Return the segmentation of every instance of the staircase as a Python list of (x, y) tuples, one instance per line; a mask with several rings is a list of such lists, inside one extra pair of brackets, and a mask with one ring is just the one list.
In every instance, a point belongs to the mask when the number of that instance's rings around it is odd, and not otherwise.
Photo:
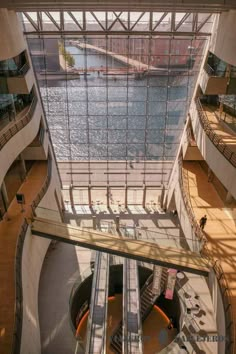
[(111, 338), (110, 345), (110, 346), (114, 353), (118, 354), (122, 354), (122, 320), (119, 325), (115, 331)]
[[(140, 293), (141, 295), (141, 316), (142, 322), (143, 322), (151, 311), (155, 302), (165, 288), (167, 277), (167, 268), (163, 268), (163, 270), (161, 276), (161, 282), (160, 291), (157, 295), (152, 292), (153, 278), (153, 274), (151, 274), (149, 278), (147, 280), (142, 288)], [(110, 345), (111, 348), (115, 354), (122, 354), (122, 320), (119, 325), (115, 331), (114, 332), (111, 338)]]

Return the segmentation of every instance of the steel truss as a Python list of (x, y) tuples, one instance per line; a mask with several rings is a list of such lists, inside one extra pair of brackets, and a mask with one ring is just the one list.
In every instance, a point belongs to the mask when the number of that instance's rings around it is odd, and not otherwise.
[(212, 26), (214, 15), (208, 13), (176, 12), (117, 12), (71, 11), (63, 11), (51, 12), (47, 11), (41, 12), (22, 12), (22, 19), (24, 26), (24, 30), (25, 34), (52, 35), (71, 35), (75, 34), (88, 35), (103, 35), (107, 34), (122, 35), (161, 35), (188, 36), (201, 35), (206, 36), (211, 34)]

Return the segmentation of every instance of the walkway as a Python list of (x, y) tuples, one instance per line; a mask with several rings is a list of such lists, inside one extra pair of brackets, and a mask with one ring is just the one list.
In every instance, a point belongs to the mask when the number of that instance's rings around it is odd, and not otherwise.
[(150, 263), (174, 268), (196, 274), (207, 276), (209, 271), (209, 269), (204, 259), (200, 256), (189, 251), (175, 248), (159, 246), (158, 244), (136, 240), (132, 240), (109, 234), (96, 231), (90, 231), (77, 227), (46, 219), (35, 217), (31, 227), (32, 229), (32, 233), (39, 236), (56, 240), (101, 251)]
[(123, 55), (120, 55), (115, 53), (111, 51), (108, 51), (96, 46), (88, 44), (89, 43), (84, 43), (77, 41), (70, 41), (70, 44), (82, 49), (87, 49), (96, 51), (96, 52), (108, 55), (121, 62), (134, 67), (138, 70), (141, 71), (151, 70), (158, 71), (164, 71), (165, 69), (156, 68), (156, 67), (145, 64), (137, 60), (131, 59)]
[(205, 105), (203, 104), (202, 106), (205, 113), (207, 117), (211, 127), (214, 131), (222, 140), (229, 148), (231, 151), (236, 152), (236, 135), (228, 129), (222, 125), (220, 121), (217, 117), (216, 114), (220, 117), (220, 113), (218, 107), (209, 105)]
[(8, 216), (10, 220), (6, 220), (6, 218), (0, 222), (0, 285), (1, 283), (0, 292), (0, 354), (11, 354), (15, 316), (15, 259), (16, 247), (18, 236), (21, 230), (21, 226), (25, 217), (29, 217), (31, 214), (31, 210), (30, 206), (40, 190), (47, 176), (47, 166), (46, 162), (38, 162), (33, 165), (30, 171), (25, 182), (24, 182), (18, 192), (25, 194), (26, 205), (24, 206), (25, 212), (21, 214), (21, 207), (17, 203), (15, 199), (13, 200), (8, 209)]
[(190, 200), (197, 220), (199, 220), (206, 213), (208, 221), (204, 230), (208, 241), (208, 247), (213, 258), (220, 261), (222, 267), (226, 277), (227, 282), (232, 294), (231, 302), (234, 318), (236, 318), (236, 238), (236, 206), (226, 207), (223, 203), (213, 185), (214, 184), (209, 183), (207, 176), (201, 167), (199, 163), (193, 162), (184, 162), (184, 175), (187, 176)]

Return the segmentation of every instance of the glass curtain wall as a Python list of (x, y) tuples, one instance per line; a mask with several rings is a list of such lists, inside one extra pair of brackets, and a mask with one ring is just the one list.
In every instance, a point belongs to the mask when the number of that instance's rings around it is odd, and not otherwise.
[(202, 37), (186, 37), (122, 35), (103, 35), (105, 36), (49, 37), (35, 38), (29, 36), (28, 41), (37, 75), (46, 114), (64, 185), (85, 186), (135, 186), (160, 187), (167, 184), (168, 180), (179, 145), (185, 122), (187, 112), (202, 60), (206, 39)]

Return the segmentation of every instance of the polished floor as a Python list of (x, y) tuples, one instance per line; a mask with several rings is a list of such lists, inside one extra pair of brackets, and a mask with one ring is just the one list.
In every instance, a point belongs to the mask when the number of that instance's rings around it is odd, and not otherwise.
[(222, 124), (216, 116), (215, 113), (219, 115), (220, 115), (219, 110), (214, 106), (207, 105), (203, 105), (203, 108), (206, 114), (211, 127), (217, 135), (221, 138), (223, 143), (225, 143), (235, 154), (236, 150), (236, 136), (232, 130), (228, 129), (227, 129), (226, 125)]
[(219, 260), (225, 274), (229, 289), (231, 293), (231, 302), (234, 318), (236, 318), (236, 208), (235, 204), (225, 206), (212, 183), (208, 181), (207, 175), (201, 167), (199, 163), (195, 162), (187, 162), (185, 161), (183, 166), (184, 168), (184, 174), (187, 178), (187, 186), (191, 204), (197, 220), (199, 221), (203, 215), (207, 215), (207, 222), (204, 230), (207, 240), (207, 247), (214, 260)]
[(47, 175), (47, 166), (46, 162), (36, 162), (29, 172), (26, 179), (22, 184), (18, 192), (25, 194), (25, 201), (24, 212), (21, 212), (21, 206), (17, 203), (15, 198), (9, 206), (7, 217), (6, 214), (4, 218), (0, 223), (0, 281), (1, 285), (0, 290), (0, 354), (10, 353), (12, 345), (15, 315), (14, 311), (15, 307), (15, 255), (18, 236), (21, 230), (21, 226), (25, 218), (31, 216), (31, 204), (42, 187)]

